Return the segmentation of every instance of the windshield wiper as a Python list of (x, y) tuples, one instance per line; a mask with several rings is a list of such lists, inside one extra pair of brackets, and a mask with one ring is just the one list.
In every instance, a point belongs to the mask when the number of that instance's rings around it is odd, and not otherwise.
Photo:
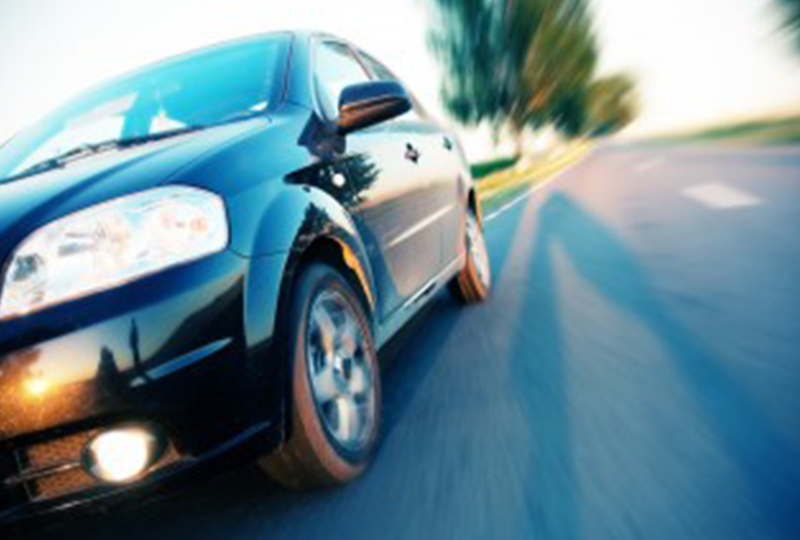
[(7, 181), (14, 180), (38, 174), (54, 169), (63, 167), (67, 163), (75, 159), (85, 156), (94, 154), (102, 150), (100, 144), (86, 144), (75, 148), (56, 156), (37, 163), (21, 172), (6, 178), (2, 181)]
[(43, 173), (54, 169), (61, 168), (74, 161), (110, 150), (131, 147), (203, 129), (208, 126), (188, 126), (175, 129), (127, 139), (114, 139), (97, 143), (84, 144), (56, 156), (40, 162), (12, 176), (0, 180), (0, 182), (10, 181)]
[(43, 173), (54, 169), (61, 168), (71, 162), (114, 149), (122, 149), (154, 142), (176, 136), (249, 119), (258, 116), (264, 116), (262, 111), (243, 111), (216, 123), (204, 125), (192, 125), (139, 136), (122, 139), (112, 139), (96, 143), (84, 144), (56, 156), (37, 163), (21, 172), (4, 179), (0, 179), (0, 183), (19, 179)]
[(125, 148), (149, 143), (175, 136), (242, 121), (264, 115), (263, 111), (252, 111), (248, 110), (232, 114), (220, 121), (209, 124), (186, 126), (182, 127), (141, 136), (99, 143), (105, 150), (105, 146), (113, 148)]

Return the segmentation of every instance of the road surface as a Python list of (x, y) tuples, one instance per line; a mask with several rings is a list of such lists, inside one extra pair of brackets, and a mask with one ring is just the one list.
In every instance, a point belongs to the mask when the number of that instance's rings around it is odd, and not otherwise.
[(445, 294), (385, 351), (385, 427), (381, 449), (366, 477), (346, 488), (308, 494), (286, 493), (262, 481), (255, 469), (245, 468), (155, 503), (141, 502), (40, 533), (27, 532), (24, 538), (120, 540), (387, 539), (538, 539), (759, 540), (800, 538), (800, 149), (756, 149), (605, 146), (542, 189), (490, 219), (486, 229), (496, 280), (493, 297), (484, 305), (462, 310)]

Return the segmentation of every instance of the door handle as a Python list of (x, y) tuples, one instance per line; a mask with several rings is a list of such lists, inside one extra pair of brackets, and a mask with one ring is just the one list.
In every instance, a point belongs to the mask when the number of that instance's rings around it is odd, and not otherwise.
[(420, 153), (411, 143), (407, 143), (406, 146), (405, 158), (411, 161), (416, 164), (418, 162), (420, 157)]

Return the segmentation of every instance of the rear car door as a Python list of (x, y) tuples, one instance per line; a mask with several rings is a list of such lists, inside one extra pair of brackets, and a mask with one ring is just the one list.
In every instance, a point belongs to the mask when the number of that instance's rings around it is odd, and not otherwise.
[[(441, 237), (437, 219), (430, 218), (437, 208), (433, 186), (419, 163), (419, 138), (391, 121), (346, 135), (344, 148), (335, 159), (334, 167), (340, 184), (339, 198), (351, 211), (367, 250), (378, 291), (378, 309), (381, 320), (385, 319), (423, 288), (439, 270), (441, 262)], [(329, 121), (338, 117), (338, 102), (342, 89), (349, 85), (370, 81), (370, 76), (350, 47), (339, 41), (326, 39), (318, 41), (314, 49), (315, 89), (321, 114)]]

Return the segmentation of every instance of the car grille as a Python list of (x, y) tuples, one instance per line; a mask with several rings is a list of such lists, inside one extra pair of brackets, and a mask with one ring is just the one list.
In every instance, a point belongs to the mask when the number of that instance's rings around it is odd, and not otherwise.
[(12, 478), (12, 482), (23, 484), (30, 498), (36, 500), (53, 498), (79, 491), (96, 485), (97, 483), (81, 466), (81, 456), (84, 446), (96, 432), (89, 431), (50, 441), (21, 448), (16, 451), (16, 460), (20, 467), (20, 474)]
[(26, 503), (30, 500), (23, 486), (10, 486), (6, 485), (6, 481), (13, 476), (19, 473), (12, 453), (4, 450), (0, 450), (0, 515), (7, 511)]

